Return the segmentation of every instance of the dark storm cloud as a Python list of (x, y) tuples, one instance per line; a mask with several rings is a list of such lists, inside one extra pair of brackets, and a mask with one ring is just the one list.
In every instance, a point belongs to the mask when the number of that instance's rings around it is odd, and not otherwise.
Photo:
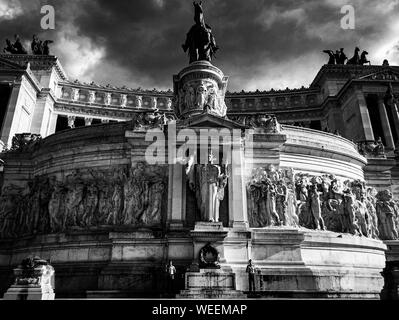
[[(0, 3), (21, 3), (22, 13), (14, 17), (0, 20), (0, 37), (4, 38), (17, 32), (29, 39), (34, 32), (56, 40), (62, 36), (62, 44), (54, 48), (55, 52), (77, 76), (118, 84), (138, 84), (144, 87), (171, 88), (172, 76), (188, 63), (188, 59), (181, 49), (186, 34), (193, 22), (192, 0), (136, 0), (38, 1), (25, 0), (21, 1), (0, 0)], [(230, 76), (229, 90), (254, 89), (265, 89), (275, 86), (295, 85), (299, 84), (308, 85), (320, 66), (327, 60), (320, 50), (345, 47), (349, 57), (356, 45), (365, 46), (373, 57), (370, 47), (385, 37), (390, 41), (389, 34), (398, 12), (399, 4), (397, 0), (370, 1), (353, 1), (356, 15), (356, 29), (345, 31), (340, 28), (340, 8), (348, 1), (318, 0), (301, 1), (221, 0), (203, 0), (207, 25), (211, 25), (220, 49), (213, 63)], [(39, 32), (40, 7), (43, 3), (55, 5), (57, 30)], [(85, 52), (87, 63), (79, 65), (67, 50)], [(375, 59), (381, 59), (379, 55), (375, 54)]]

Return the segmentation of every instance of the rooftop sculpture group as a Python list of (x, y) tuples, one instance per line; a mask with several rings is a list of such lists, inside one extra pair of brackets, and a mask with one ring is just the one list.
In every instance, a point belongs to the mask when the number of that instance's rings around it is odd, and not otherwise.
[(357, 46), (354, 52), (354, 56), (350, 59), (349, 60), (344, 52), (344, 48), (341, 48), (334, 53), (334, 51), (332, 50), (323, 50), (323, 52), (328, 54), (329, 55), (329, 59), (328, 64), (332, 64), (333, 65), (337, 64), (340, 65), (344, 65), (346, 61), (347, 66), (348, 65), (364, 65), (368, 63), (370, 66), (371, 64), (369, 60), (367, 60), (368, 51), (363, 51), (360, 56), (359, 54), (360, 50)]
[[(36, 35), (33, 35), (33, 38), (31, 44), (31, 48), (32, 54), (37, 55), (50, 55), (50, 51), (49, 44), (53, 43), (53, 41), (51, 40), (47, 40), (43, 41), (39, 39)], [(6, 46), (3, 50), (4, 53), (19, 54), (28, 54), (28, 52), (23, 45), (18, 35), (14, 35), (15, 40), (13, 44), (9, 39), (6, 39)]]

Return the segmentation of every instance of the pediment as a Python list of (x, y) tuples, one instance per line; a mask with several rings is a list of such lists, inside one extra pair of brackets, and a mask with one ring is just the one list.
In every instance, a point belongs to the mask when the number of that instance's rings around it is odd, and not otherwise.
[(376, 80), (395, 81), (399, 81), (399, 72), (396, 71), (391, 68), (387, 67), (386, 69), (370, 74), (363, 76), (358, 78), (358, 80)]
[(0, 70), (15, 71), (25, 71), (27, 68), (3, 58), (0, 57)]
[(239, 129), (245, 129), (245, 126), (233, 121), (226, 118), (223, 118), (212, 114), (206, 113), (204, 114), (196, 115), (191, 117), (187, 119), (178, 121), (177, 126), (187, 128), (218, 128)]

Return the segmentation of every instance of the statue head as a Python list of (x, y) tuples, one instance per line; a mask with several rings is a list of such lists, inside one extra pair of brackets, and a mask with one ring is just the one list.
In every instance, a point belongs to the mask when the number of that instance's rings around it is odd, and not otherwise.
[(388, 201), (392, 200), (392, 194), (390, 190), (383, 190), (379, 192), (378, 191), (377, 198), (378, 200), (383, 201)]
[(136, 168), (140, 170), (144, 170), (145, 168), (145, 166), (144, 162), (141, 161), (136, 164)]

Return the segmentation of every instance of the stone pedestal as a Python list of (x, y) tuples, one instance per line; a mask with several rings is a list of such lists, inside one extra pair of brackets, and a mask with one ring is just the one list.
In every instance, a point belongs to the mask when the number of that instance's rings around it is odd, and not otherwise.
[(241, 299), (246, 297), (241, 291), (237, 291), (236, 288), (235, 274), (231, 272), (226, 272), (219, 269), (202, 269), (198, 272), (187, 272), (185, 275), (185, 290), (180, 291), (182, 292), (176, 298), (201, 299)]
[(236, 282), (235, 273), (223, 267), (223, 263), (226, 261), (224, 255), (224, 246), (223, 242), (228, 233), (223, 227), (222, 222), (197, 222), (193, 231), (190, 232), (193, 239), (194, 251), (194, 258), (192, 263), (185, 275), (185, 288), (176, 298), (205, 299), (209, 298), (217, 299), (226, 298), (233, 299), (246, 298), (240, 291), (236, 291)]
[(385, 269), (381, 273), (384, 277), (384, 286), (381, 292), (381, 299), (386, 300), (399, 300), (399, 240), (389, 240), (384, 242), (387, 246), (388, 250), (386, 252), (386, 264)]
[(37, 258), (33, 259), (25, 259), (20, 266), (14, 269), (15, 283), (8, 289), (3, 298), (5, 300), (54, 300), (55, 296), (53, 288), (54, 286), (54, 269), (44, 260)]
[(49, 287), (44, 288), (41, 286), (19, 286), (13, 285), (4, 295), (3, 299), (6, 300), (55, 300), (55, 295), (53, 289)]
[(222, 222), (196, 222), (194, 230), (191, 231), (190, 234), (193, 240), (193, 261), (190, 267), (189, 266), (189, 271), (199, 271), (199, 257), (201, 249), (205, 247), (208, 244), (212, 246), (218, 253), (217, 262), (221, 263), (225, 262), (223, 239), (227, 236), (228, 232), (223, 227)]

